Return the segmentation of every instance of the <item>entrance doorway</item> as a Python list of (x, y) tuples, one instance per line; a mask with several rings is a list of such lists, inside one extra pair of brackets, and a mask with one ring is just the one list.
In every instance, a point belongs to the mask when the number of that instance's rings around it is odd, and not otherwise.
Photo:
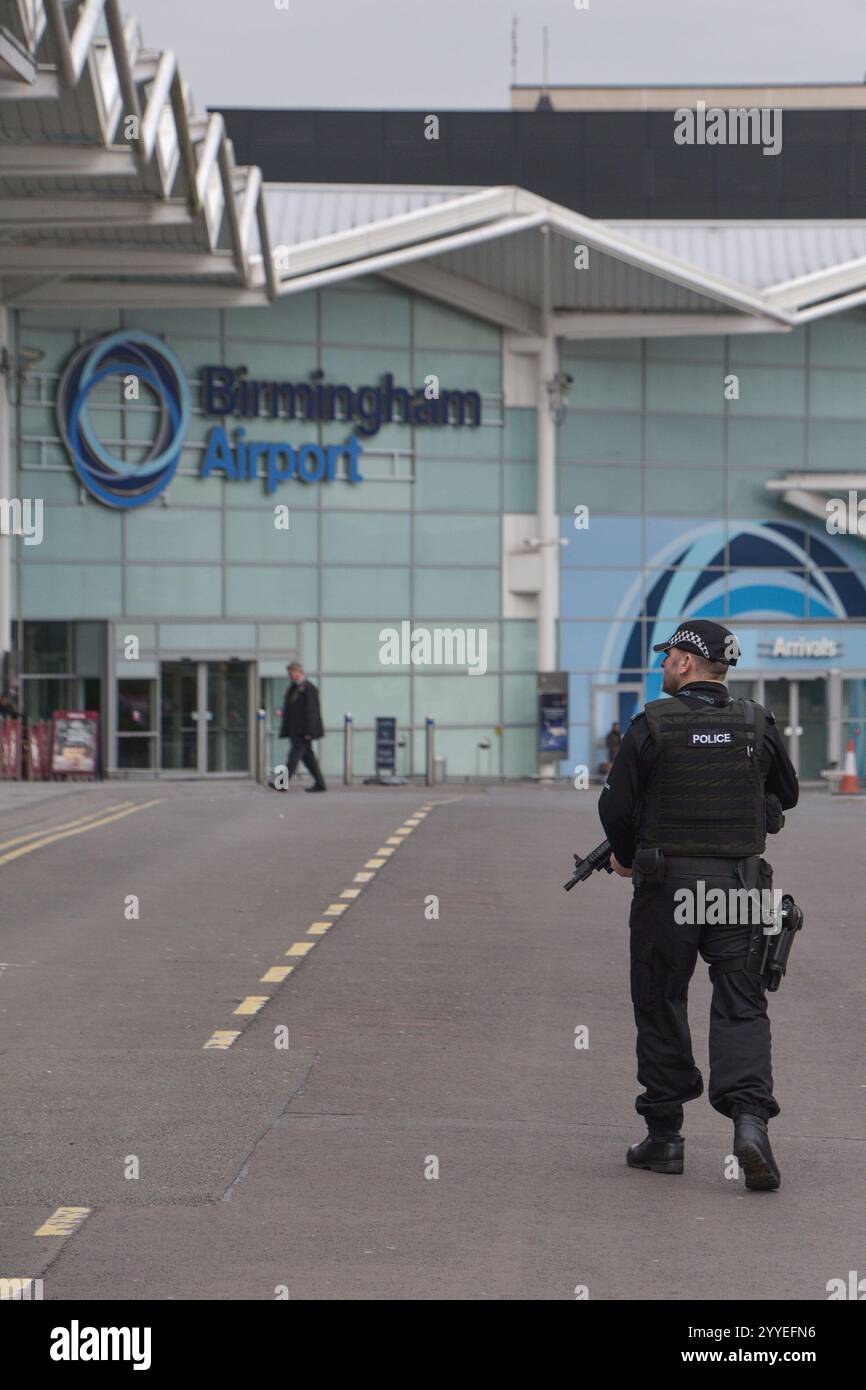
[(800, 781), (818, 781), (822, 770), (828, 767), (828, 699), (826, 678), (823, 674), (812, 676), (784, 676), (746, 680), (731, 679), (726, 683), (732, 697), (751, 697), (771, 710), (775, 717), (777, 727), (786, 742), (789, 755)]
[(251, 744), (253, 725), (250, 715), (254, 690), (254, 669), (252, 663), (234, 660), (218, 661), (196, 661), (187, 659), (160, 663), (160, 769), (168, 773), (249, 775), (254, 753)]
[(590, 770), (592, 775), (598, 775), (602, 766), (608, 765), (607, 735), (615, 721), (619, 724), (620, 733), (624, 734), (633, 716), (640, 710), (643, 700), (643, 685), (637, 681), (633, 683), (607, 684), (594, 684), (592, 691), (592, 737)]

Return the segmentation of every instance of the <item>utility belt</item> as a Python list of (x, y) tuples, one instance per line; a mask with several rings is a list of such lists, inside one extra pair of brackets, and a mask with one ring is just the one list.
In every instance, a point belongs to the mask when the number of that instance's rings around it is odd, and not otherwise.
[[(760, 856), (754, 855), (741, 858), (704, 857), (666, 855), (658, 848), (640, 847), (634, 855), (632, 879), (635, 890), (647, 884), (659, 886), (667, 880), (678, 879), (732, 878), (747, 890), (773, 890), (773, 867)], [(783, 895), (772, 923), (764, 921), (764, 898), (754, 921), (746, 954), (710, 966), (710, 980), (727, 973), (742, 971), (759, 975), (768, 991), (777, 990), (785, 973), (794, 935), (803, 925), (803, 912), (790, 895)]]

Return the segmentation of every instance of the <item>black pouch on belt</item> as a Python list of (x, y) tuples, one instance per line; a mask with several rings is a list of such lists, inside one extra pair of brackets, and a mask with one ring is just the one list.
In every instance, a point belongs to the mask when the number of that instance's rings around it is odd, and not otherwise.
[(635, 855), (632, 879), (635, 888), (641, 887), (645, 883), (659, 884), (664, 881), (665, 871), (664, 855), (660, 849), (643, 847), (638, 849)]

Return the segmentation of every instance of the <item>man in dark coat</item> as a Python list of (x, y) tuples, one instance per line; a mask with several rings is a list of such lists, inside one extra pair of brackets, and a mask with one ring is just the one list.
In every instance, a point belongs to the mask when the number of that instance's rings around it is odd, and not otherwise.
[(286, 690), (283, 702), (282, 719), (279, 737), (291, 740), (287, 766), (290, 780), (301, 760), (314, 778), (314, 785), (305, 790), (313, 792), (327, 791), (326, 785), (312, 746), (312, 741), (323, 737), (324, 733), (317, 688), (307, 680), (301, 662), (292, 661), (287, 668), (291, 683)]

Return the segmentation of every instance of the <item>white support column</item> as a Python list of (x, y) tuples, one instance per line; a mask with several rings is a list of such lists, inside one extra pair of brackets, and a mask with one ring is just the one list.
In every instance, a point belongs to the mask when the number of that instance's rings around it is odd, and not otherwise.
[[(550, 276), (550, 229), (544, 225), (539, 232), (542, 242), (542, 341), (535, 359), (537, 366), (537, 529), (540, 563), (540, 584), (537, 609), (537, 656), (539, 673), (556, 670), (556, 635), (559, 551), (558, 520), (556, 509), (556, 427), (549, 387), (559, 370), (557, 341), (553, 335)], [(538, 770), (540, 778), (551, 779), (556, 775), (555, 765), (538, 761)]]
[[(12, 406), (10, 399), (9, 386), (13, 373), (11, 369), (8, 373), (0, 372), (0, 498), (9, 500), (11, 493)], [(7, 652), (11, 646), (11, 624), (12, 536), (0, 533), (0, 654)], [(12, 354), (10, 313), (6, 307), (0, 303), (0, 357), (6, 352)]]

